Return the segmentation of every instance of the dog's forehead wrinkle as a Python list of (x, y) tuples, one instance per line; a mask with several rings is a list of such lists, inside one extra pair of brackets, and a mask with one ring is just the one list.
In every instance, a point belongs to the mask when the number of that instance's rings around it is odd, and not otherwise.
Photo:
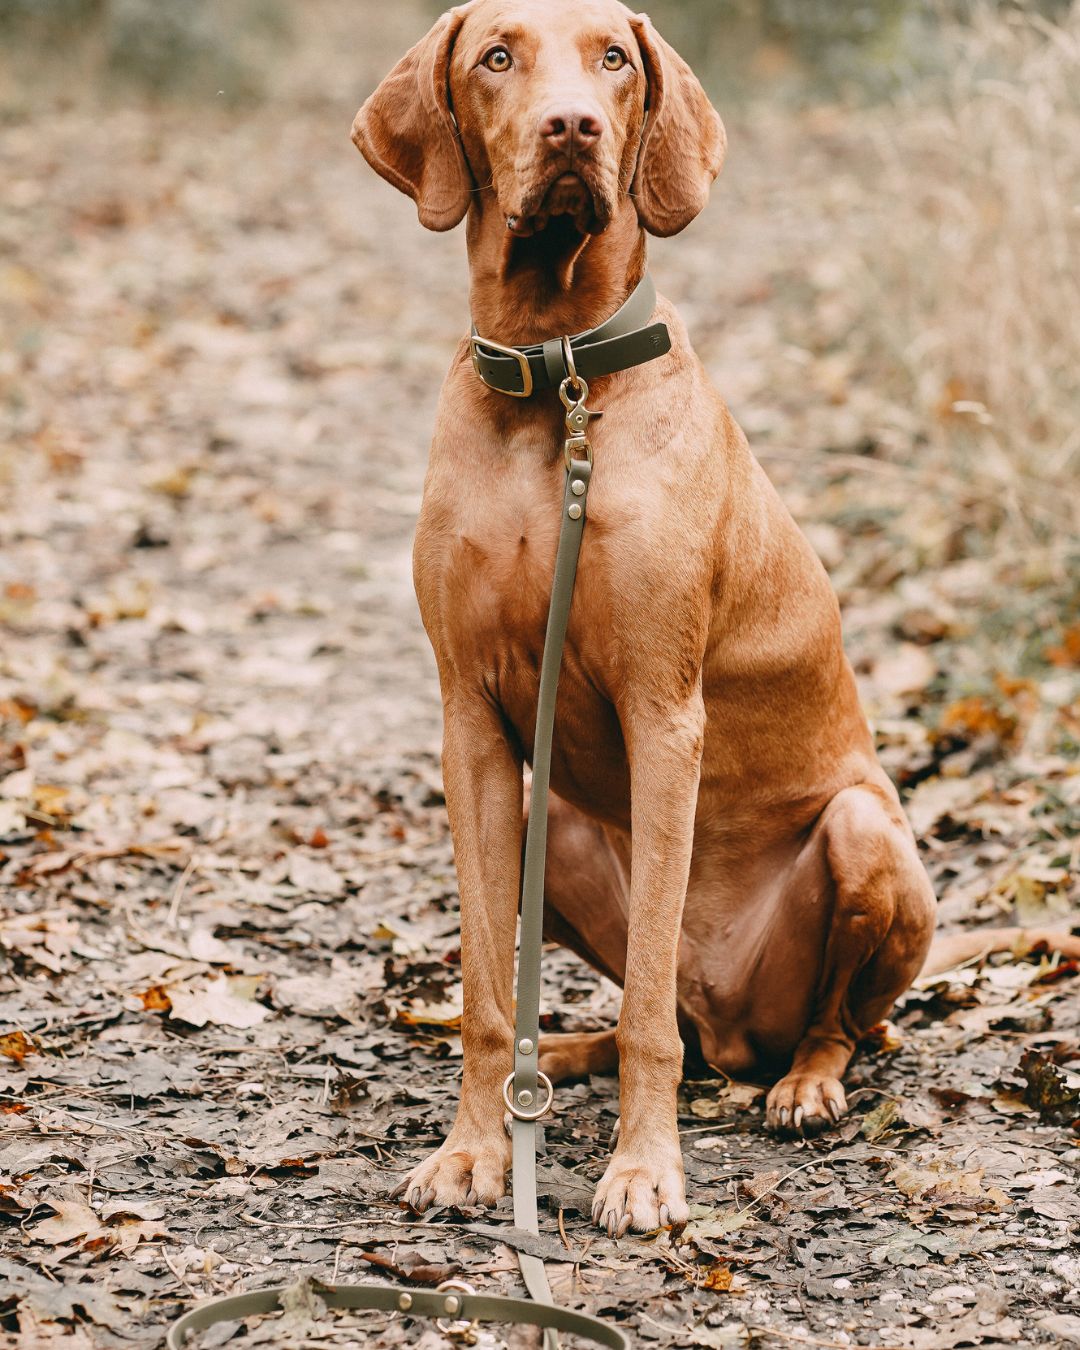
[(469, 14), (463, 27), (462, 37), (466, 46), (504, 41), (510, 44), (518, 42), (565, 54), (571, 45), (587, 48), (602, 47), (615, 40), (634, 46), (634, 36), (628, 9), (612, 0), (540, 0), (518, 0), (510, 5), (503, 0), (479, 0), (478, 7)]

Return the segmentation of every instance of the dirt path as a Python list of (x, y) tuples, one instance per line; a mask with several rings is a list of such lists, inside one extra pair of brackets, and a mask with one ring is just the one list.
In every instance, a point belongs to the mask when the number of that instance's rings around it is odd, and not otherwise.
[[(462, 238), (422, 234), (408, 204), (367, 174), (345, 137), (357, 90), (343, 10), (320, 5), (324, 28), (299, 44), (288, 91), (257, 109), (139, 108), (57, 99), (0, 125), (0, 324), (11, 339), (0, 353), (0, 953), (0, 1226), (0, 1326), (27, 1347), (151, 1345), (192, 1298), (297, 1278), (469, 1278), (486, 1287), (517, 1288), (508, 1213), (435, 1214), (421, 1224), (384, 1198), (394, 1177), (448, 1126), (459, 1062), (455, 886), (438, 773), (438, 687), (410, 588), (409, 549), (438, 383), (467, 318)], [(547, 1138), (545, 1230), (560, 1298), (629, 1322), (640, 1345), (1028, 1345), (1080, 1327), (1075, 1075), (1067, 1073), (1080, 1019), (1073, 972), (1034, 954), (915, 991), (852, 1071), (852, 1118), (821, 1142), (775, 1144), (762, 1131), (762, 1090), (712, 1079), (686, 1083), (681, 1119), (694, 1212), (688, 1244), (596, 1237), (584, 1220), (617, 1109), (614, 1081), (565, 1088)], [(830, 568), (847, 606), (849, 640), (890, 768), (906, 786), (951, 923), (989, 918), (1019, 903), (1026, 918), (1075, 896), (1078, 779), (1048, 730), (1071, 717), (1069, 670), (1008, 686), (937, 733), (977, 667), (1015, 675), (1017, 644), (1054, 627), (1060, 573), (1048, 562), (1044, 591), (1021, 591), (1002, 559), (943, 558), (935, 541), (957, 505), (913, 480), (896, 448), (904, 418), (858, 379), (859, 338), (846, 312), (836, 202), (821, 198), (820, 178), (855, 172), (836, 126), (794, 122), (785, 137), (734, 122), (736, 153), (721, 198), (689, 235), (654, 250), (657, 280), (682, 306), (700, 349)], [(544, 1002), (551, 1027), (603, 1026), (617, 1008), (613, 993), (565, 955), (551, 954)], [(244, 1345), (314, 1343), (302, 1308), (288, 1327), (250, 1329)], [(371, 1317), (352, 1343), (397, 1346), (418, 1332)]]

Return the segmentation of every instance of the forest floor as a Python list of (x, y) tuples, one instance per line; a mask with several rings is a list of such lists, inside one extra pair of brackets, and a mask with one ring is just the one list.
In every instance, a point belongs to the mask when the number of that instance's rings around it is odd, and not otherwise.
[[(0, 486), (0, 1233), (0, 1328), (20, 1345), (70, 1349), (158, 1344), (169, 1321), (199, 1298), (272, 1283), (390, 1278), (431, 1285), (451, 1275), (506, 1293), (519, 1290), (509, 1210), (413, 1215), (386, 1196), (404, 1169), (442, 1137), (452, 1117), (460, 1062), (456, 889), (440, 779), (438, 683), (412, 595), (409, 554), (435, 400), (447, 361), (467, 322), (463, 238), (423, 233), (409, 204), (367, 170), (346, 135), (357, 97), (400, 36), (390, 31), (358, 75), (340, 27), (298, 46), (291, 89), (245, 110), (43, 93), (33, 115), (0, 118)], [(1033, 542), (967, 472), (928, 452), (917, 412), (883, 393), (864, 352), (846, 267), (847, 226), (871, 175), (839, 109), (730, 117), (732, 160), (703, 219), (652, 252), (658, 286), (680, 305), (698, 350), (839, 590), (850, 654), (886, 765), (901, 786), (941, 900), (941, 924), (1068, 921), (1080, 898), (1080, 635), (1069, 543)], [(764, 1085), (687, 1080), (679, 1109), (693, 1218), (680, 1245), (663, 1234), (609, 1241), (586, 1222), (617, 1110), (617, 1083), (607, 1077), (560, 1089), (541, 1168), (543, 1242), (558, 1299), (626, 1323), (639, 1346), (964, 1347), (1080, 1341), (1079, 983), (1074, 965), (1023, 951), (919, 984), (862, 1050), (849, 1075), (850, 1116), (819, 1140), (778, 1142), (763, 1130)], [(442, 1344), (434, 1329), (372, 1314), (329, 1327), (299, 1298), (288, 1322), (251, 1323), (230, 1345)], [(611, 1024), (618, 994), (564, 952), (545, 962), (544, 1025), (574, 1030)]]

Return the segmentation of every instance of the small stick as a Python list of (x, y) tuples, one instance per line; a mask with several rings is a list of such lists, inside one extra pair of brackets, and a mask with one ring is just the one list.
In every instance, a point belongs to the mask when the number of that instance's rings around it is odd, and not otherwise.
[(169, 927), (173, 928), (177, 927), (179, 907), (189, 880), (197, 865), (195, 853), (193, 851), (175, 885), (166, 921)]

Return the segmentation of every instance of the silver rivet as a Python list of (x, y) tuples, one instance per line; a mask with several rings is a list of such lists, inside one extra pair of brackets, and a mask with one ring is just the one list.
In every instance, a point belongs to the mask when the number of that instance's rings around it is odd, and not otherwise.
[(533, 1101), (533, 1094), (529, 1089), (524, 1089), (518, 1093), (518, 1101), (521, 1106), (528, 1107)]
[(579, 478), (571, 481), (571, 490), (574, 495), (581, 496), (585, 491), (585, 482)]
[(532, 1055), (534, 1048), (534, 1044), (532, 1040), (528, 1038), (522, 1038), (518, 1044), (518, 1049), (521, 1054), (525, 1056)]
[(412, 1295), (406, 1291), (400, 1294), (398, 1301), (399, 1309), (404, 1312), (410, 1311), (413, 1301)]
[(578, 503), (572, 503), (568, 509), (568, 515), (573, 520), (578, 520), (582, 514), (582, 506)]
[(455, 1295), (448, 1295), (444, 1301), (444, 1310), (447, 1314), (454, 1315), (459, 1312), (461, 1305), (460, 1299)]

